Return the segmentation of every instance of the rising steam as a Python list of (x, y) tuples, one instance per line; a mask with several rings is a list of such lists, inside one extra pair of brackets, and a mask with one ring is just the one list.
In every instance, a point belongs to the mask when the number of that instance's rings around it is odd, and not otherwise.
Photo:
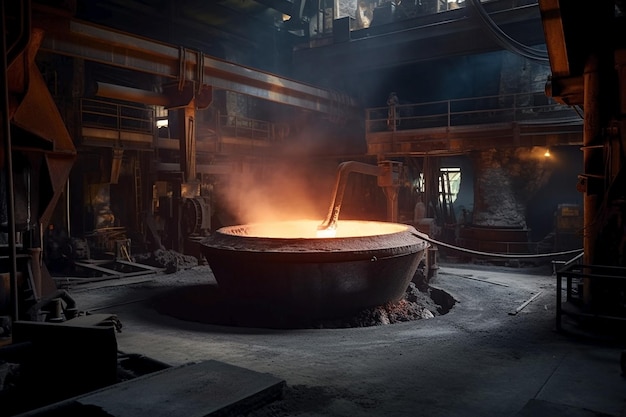
[(239, 172), (235, 172), (218, 187), (218, 197), (221, 201), (224, 209), (230, 212), (237, 222), (242, 223), (272, 222), (299, 219), (316, 219), (323, 220), (329, 201), (331, 188), (315, 169), (310, 168), (304, 163), (271, 161), (271, 163), (257, 164), (245, 163)]

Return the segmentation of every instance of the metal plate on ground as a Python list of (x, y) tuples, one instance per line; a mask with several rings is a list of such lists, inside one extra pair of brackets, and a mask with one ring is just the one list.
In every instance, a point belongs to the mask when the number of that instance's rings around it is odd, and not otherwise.
[[(167, 417), (176, 416), (199, 417), (222, 415), (236, 415), (246, 413), (269, 403), (281, 397), (285, 381), (265, 373), (261, 373), (212, 360), (170, 368), (117, 384), (73, 399), (67, 402), (67, 407), (74, 409), (81, 408), (85, 410), (99, 410), (100, 414), (115, 417), (134, 417), (138, 416)], [(57, 412), (64, 407), (56, 406)]]

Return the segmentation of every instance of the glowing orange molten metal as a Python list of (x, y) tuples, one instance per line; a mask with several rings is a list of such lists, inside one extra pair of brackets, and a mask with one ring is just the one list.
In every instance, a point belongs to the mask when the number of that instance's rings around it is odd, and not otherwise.
[(366, 221), (346, 220), (337, 222), (337, 227), (333, 229), (318, 230), (320, 220), (296, 220), (290, 221), (259, 223), (253, 223), (246, 225), (245, 235), (252, 237), (277, 238), (300, 238), (307, 239), (360, 237), (365, 236), (385, 235), (400, 232), (406, 230), (407, 226), (395, 223), (374, 222)]

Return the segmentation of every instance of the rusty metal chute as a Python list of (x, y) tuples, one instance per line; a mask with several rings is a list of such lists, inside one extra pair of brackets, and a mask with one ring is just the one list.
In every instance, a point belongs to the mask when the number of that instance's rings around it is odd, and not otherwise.
[[(2, 110), (3, 132), (0, 138), (2, 142), (2, 167), (6, 176), (8, 222), (7, 233), (9, 245), (8, 257), (11, 262), (11, 315), (18, 320), (20, 312), (19, 301), (21, 286), (30, 286), (35, 298), (39, 299), (55, 288), (46, 269), (41, 264), (42, 243), (36, 230), (47, 227), (55, 207), (65, 188), (69, 174), (76, 157), (76, 151), (73, 142), (35, 61), (44, 33), (39, 29), (31, 29), (30, 18), (30, 1), (24, 1), (7, 6), (6, 2), (2, 2), (2, 27), (7, 29), (3, 34), (3, 56), (2, 77), (4, 105)], [(30, 257), (28, 265), (20, 264), (20, 272), (30, 275), (25, 284), (18, 284), (17, 243), (20, 239), (19, 255)], [(17, 229), (15, 213), (16, 201), (27, 201), (28, 211), (25, 222), (21, 222)], [(28, 177), (28, 187), (16, 189), (13, 176), (16, 169)], [(19, 159), (19, 165), (12, 164)], [(8, 20), (13, 24), (5, 25)]]
[[(76, 152), (73, 142), (66, 127), (64, 122), (39, 70), (34, 64), (30, 64), (28, 70), (28, 90), (16, 110), (11, 121), (13, 125), (19, 127), (25, 131), (28, 132), (53, 144), (52, 149), (53, 153), (60, 153), (75, 154)], [(19, 142), (14, 145), (19, 146)]]
[(14, 106), (14, 110), (10, 119), (12, 125), (50, 144), (50, 146), (33, 147), (30, 143), (25, 144), (21, 142), (19, 137), (12, 138), (12, 146), (17, 151), (32, 154), (38, 154), (45, 161), (46, 173), (52, 186), (52, 195), (48, 202), (39, 205), (44, 208), (41, 213), (37, 213), (37, 218), (42, 227), (47, 226), (52, 211), (62, 193), (68, 178), (72, 166), (76, 158), (76, 150), (70, 135), (39, 70), (34, 62), (36, 53), (44, 33), (38, 29), (34, 29), (31, 35), (29, 43), (24, 51), (8, 69), (9, 90)]

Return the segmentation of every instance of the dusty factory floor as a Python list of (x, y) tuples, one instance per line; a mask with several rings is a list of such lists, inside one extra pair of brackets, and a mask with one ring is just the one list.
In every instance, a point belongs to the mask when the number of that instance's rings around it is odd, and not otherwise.
[(442, 264), (433, 285), (454, 297), (456, 304), (447, 314), (432, 318), (371, 327), (320, 329), (278, 329), (231, 327), (182, 320), (157, 312), (155, 301), (180, 288), (213, 282), (210, 268), (202, 266), (170, 274), (77, 286), (69, 290), (81, 310), (116, 314), (124, 327), (118, 335), (119, 350), (128, 353), (138, 353), (174, 366), (195, 362), (213, 360), (274, 376), (286, 382), (282, 398), (260, 407), (246, 416), (427, 416), (431, 417), (478, 416), (624, 416), (626, 405), (626, 378), (621, 376), (620, 357), (623, 345), (603, 339), (555, 332), (555, 278), (550, 267), (528, 269)]

